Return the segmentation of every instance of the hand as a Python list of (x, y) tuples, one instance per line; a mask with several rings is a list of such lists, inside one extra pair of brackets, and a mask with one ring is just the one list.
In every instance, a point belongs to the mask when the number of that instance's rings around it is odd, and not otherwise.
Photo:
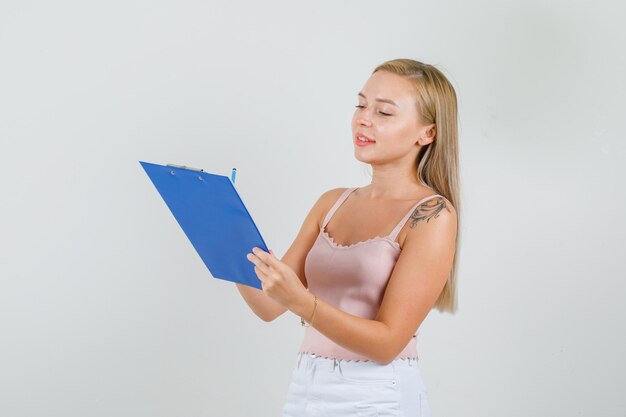
[(271, 248), (269, 253), (259, 248), (253, 247), (253, 253), (247, 253), (247, 259), (256, 265), (254, 269), (259, 279), (261, 280), (263, 292), (270, 297), (289, 310), (308, 292), (293, 269), (283, 262), (276, 258)]

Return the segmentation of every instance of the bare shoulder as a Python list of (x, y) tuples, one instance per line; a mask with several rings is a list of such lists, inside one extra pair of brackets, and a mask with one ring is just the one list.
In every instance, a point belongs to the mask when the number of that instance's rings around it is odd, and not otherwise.
[(341, 194), (347, 190), (349, 188), (345, 187), (340, 187), (338, 188), (334, 188), (327, 191), (326, 191), (320, 195), (319, 200), (319, 201), (328, 203), (329, 202), (333, 202), (339, 198)]
[(451, 239), (456, 238), (458, 218), (456, 210), (447, 198), (440, 196), (436, 196), (425, 201), (418, 205), (411, 214), (408, 223), (407, 231), (402, 243), (402, 248), (410, 243), (419, 240), (423, 242), (435, 239)]
[(449, 200), (442, 196), (435, 196), (437, 197), (430, 198), (418, 205), (411, 214), (410, 219), (411, 219), (410, 228), (413, 229), (418, 223), (423, 222), (429, 223), (435, 219), (441, 218), (440, 222), (445, 222), (456, 221), (457, 216), (455, 208), (452, 205)]
[(348, 188), (346, 187), (341, 187), (337, 188), (334, 188), (324, 192), (320, 195), (315, 204), (313, 209), (315, 210), (318, 216), (318, 227), (321, 227), (324, 218), (329, 211), (332, 206), (339, 198)]

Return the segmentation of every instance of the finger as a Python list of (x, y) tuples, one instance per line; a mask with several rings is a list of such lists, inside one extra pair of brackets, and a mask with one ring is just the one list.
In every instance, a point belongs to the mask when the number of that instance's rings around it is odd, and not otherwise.
[(259, 248), (255, 247), (252, 249), (252, 253), (257, 257), (263, 262), (267, 263), (267, 259), (271, 257), (266, 252)]
[(258, 257), (265, 263), (270, 267), (274, 266), (278, 266), (277, 265), (278, 260), (274, 257), (260, 248), (254, 247), (253, 249), (253, 253)]
[(262, 272), (258, 266), (255, 266), (254, 270), (258, 278), (263, 282), (265, 282), (266, 277), (264, 273)]
[(257, 268), (263, 273), (267, 273), (267, 266), (257, 255), (253, 254), (247, 254), (247, 256), (248, 260), (254, 264), (256, 268)]
[(272, 269), (270, 265), (267, 264), (264, 260), (260, 258), (260, 254), (261, 256), (265, 254), (267, 260), (268, 258), (269, 260), (269, 256), (266, 252), (262, 254), (257, 252), (257, 254), (248, 254), (247, 257), (251, 262), (255, 264), (259, 271), (264, 274), (267, 275), (269, 274), (271, 269)]
[(256, 265), (260, 262), (259, 258), (254, 254), (250, 253), (249, 252), (246, 256), (248, 260)]

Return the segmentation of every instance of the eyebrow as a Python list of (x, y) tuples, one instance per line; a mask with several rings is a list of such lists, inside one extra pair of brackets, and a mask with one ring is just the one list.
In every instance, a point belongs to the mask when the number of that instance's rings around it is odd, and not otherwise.
[[(395, 102), (389, 99), (381, 98), (377, 98), (374, 100), (381, 102), (383, 102), (391, 104), (397, 107), (400, 107)], [(359, 92), (358, 95), (366, 99), (366, 97), (363, 93)]]

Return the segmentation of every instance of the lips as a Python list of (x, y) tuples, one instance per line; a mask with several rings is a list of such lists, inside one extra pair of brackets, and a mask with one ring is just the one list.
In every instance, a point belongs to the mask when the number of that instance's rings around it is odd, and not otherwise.
[(355, 136), (355, 138), (357, 141), (359, 137), (362, 137), (368, 140), (368, 141), (375, 142), (373, 139), (359, 132), (357, 132)]

